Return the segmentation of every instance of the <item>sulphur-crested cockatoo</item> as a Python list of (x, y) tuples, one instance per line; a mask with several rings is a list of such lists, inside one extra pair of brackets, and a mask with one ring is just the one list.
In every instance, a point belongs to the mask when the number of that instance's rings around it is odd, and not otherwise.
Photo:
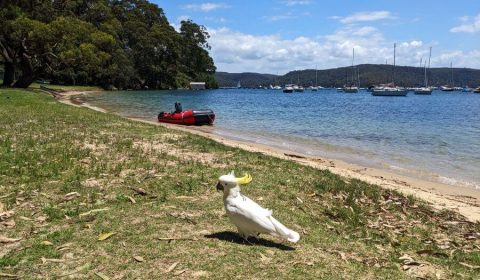
[(300, 238), (299, 234), (296, 232), (287, 228), (273, 217), (271, 210), (263, 208), (255, 202), (240, 193), (240, 185), (248, 184), (253, 178), (248, 174), (241, 178), (236, 178), (233, 171), (230, 174), (221, 176), (216, 187), (218, 191), (222, 190), (224, 194), (223, 199), (226, 212), (230, 219), (236, 226), (240, 235), (245, 239), (251, 236), (257, 237), (261, 233), (265, 233), (288, 240), (288, 241), (296, 243)]

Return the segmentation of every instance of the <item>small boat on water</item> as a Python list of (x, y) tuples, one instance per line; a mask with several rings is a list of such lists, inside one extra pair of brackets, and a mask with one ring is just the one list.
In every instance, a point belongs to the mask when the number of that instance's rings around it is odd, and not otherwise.
[(199, 110), (189, 109), (189, 110), (178, 112), (160, 112), (158, 116), (158, 122), (177, 124), (184, 125), (212, 125), (215, 119), (215, 115), (213, 111), (209, 109), (203, 109)]
[(379, 87), (381, 88), (377, 88), (373, 89), (372, 94), (372, 96), (407, 96), (408, 90), (401, 89), (397, 87)]
[(478, 87), (474, 89), (473, 92), (476, 93), (480, 93), (480, 87)]
[(419, 95), (431, 95), (432, 93), (432, 88), (428, 87), (422, 87), (418, 88), (414, 88), (414, 94)]
[(295, 92), (304, 92), (304, 90), (305, 90), (303, 86), (299, 86), (295, 85), (294, 84), (293, 89)]
[(391, 86), (379, 87), (374, 88), (372, 92), (372, 96), (407, 96), (408, 90), (401, 88), (395, 86), (395, 80), (396, 50), (396, 44), (394, 44), (394, 57), (392, 81)]
[[(428, 86), (427, 66), (426, 61), (425, 60), (424, 71), (424, 80), (425, 86), (423, 87), (415, 88), (414, 90), (414, 94), (419, 95), (431, 95), (433, 90), (432, 89), (432, 88)], [(431, 57), (432, 47), (430, 47), (430, 50), (428, 64), (428, 70), (430, 67), (430, 61)]]
[(343, 92), (346, 93), (358, 93), (358, 87), (354, 86), (346, 86), (343, 88)]
[(441, 90), (445, 92), (450, 92), (455, 91), (455, 87), (452, 85), (454, 84), (453, 77), (453, 70), (452, 61), (450, 64), (451, 74), (450, 81), (450, 85), (441, 86)]
[(441, 86), (441, 91), (447, 92), (451, 92), (454, 91), (454, 88), (448, 85), (444, 85), (446, 86)]
[(284, 89), (283, 90), (284, 93), (293, 93), (294, 89), (292, 85), (285, 85)]
[[(358, 93), (358, 86), (354, 86), (354, 84), (359, 84), (358, 81), (359, 80), (355, 81), (355, 69), (354, 62), (355, 54), (355, 50), (353, 47), (352, 60), (352, 79), (350, 85), (345, 85), (343, 88), (343, 92), (346, 93)], [(347, 81), (346, 81), (347, 83), (349, 82)]]

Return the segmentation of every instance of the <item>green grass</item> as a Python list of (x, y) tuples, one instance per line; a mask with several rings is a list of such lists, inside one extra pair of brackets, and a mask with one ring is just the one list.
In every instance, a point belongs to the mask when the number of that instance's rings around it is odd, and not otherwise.
[[(38, 91), (0, 90), (0, 207), (15, 213), (5, 221), (16, 221), (13, 227), (0, 226), (2, 236), (23, 240), (1, 246), (0, 272), (17, 275), (25, 279), (71, 277), (77, 279), (95, 279), (97, 272), (114, 279), (164, 279), (174, 277), (212, 279), (242, 278), (277, 279), (407, 279), (418, 277), (450, 279), (479, 279), (480, 271), (461, 264), (480, 266), (480, 239), (470, 238), (480, 231), (480, 225), (467, 222), (455, 213), (434, 211), (422, 201), (357, 180), (346, 179), (337, 175), (258, 153), (253, 153), (223, 145), (205, 138), (157, 126), (134, 122), (117, 116), (65, 105)], [(221, 194), (215, 191), (216, 179), (231, 170), (253, 174), (253, 183), (243, 187), (244, 193), (264, 206), (273, 210), (275, 217), (301, 234), (301, 241), (294, 245), (266, 236), (252, 245), (243, 243), (235, 233), (235, 228), (224, 214)], [(399, 259), (405, 254), (422, 264), (403, 267), (405, 260)], [(97, 241), (98, 235), (109, 232), (116, 233), (107, 240)], [(139, 195), (134, 188), (143, 188), (148, 194)], [(186, 239), (169, 241), (157, 239), (164, 237)], [(134, 261), (133, 256), (142, 256), (145, 262)], [(66, 199), (65, 194), (77, 192), (72, 199)], [(166, 272), (176, 262), (175, 268)], [(103, 210), (87, 214), (96, 209)]]
[(99, 87), (93, 86), (70, 86), (62, 85), (46, 84), (32, 83), (29, 88), (32, 89), (40, 89), (40, 85), (51, 89), (54, 89), (66, 91), (99, 91), (103, 90)]

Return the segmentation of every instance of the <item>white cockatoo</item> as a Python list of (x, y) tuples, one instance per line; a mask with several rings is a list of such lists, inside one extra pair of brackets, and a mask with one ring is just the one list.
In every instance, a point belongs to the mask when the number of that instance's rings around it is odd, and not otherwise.
[(272, 216), (272, 211), (262, 207), (247, 197), (241, 194), (240, 189), (240, 185), (248, 184), (253, 178), (248, 174), (241, 178), (236, 178), (233, 171), (230, 174), (221, 176), (216, 187), (218, 191), (222, 190), (224, 194), (223, 199), (226, 212), (230, 219), (236, 226), (240, 235), (245, 239), (251, 236), (257, 237), (261, 233), (265, 233), (288, 240), (288, 241), (296, 243), (300, 238), (299, 234), (296, 232), (287, 228), (273, 217)]

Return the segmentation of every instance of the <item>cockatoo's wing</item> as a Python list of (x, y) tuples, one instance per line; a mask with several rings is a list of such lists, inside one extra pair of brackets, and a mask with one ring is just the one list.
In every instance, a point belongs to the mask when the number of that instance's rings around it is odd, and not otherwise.
[(284, 238), (292, 242), (297, 242), (299, 238), (299, 234), (289, 229), (272, 217), (272, 211), (262, 207), (252, 200), (242, 195), (233, 200), (228, 202), (226, 206), (232, 220), (241, 231), (247, 234), (262, 233), (266, 233)]

